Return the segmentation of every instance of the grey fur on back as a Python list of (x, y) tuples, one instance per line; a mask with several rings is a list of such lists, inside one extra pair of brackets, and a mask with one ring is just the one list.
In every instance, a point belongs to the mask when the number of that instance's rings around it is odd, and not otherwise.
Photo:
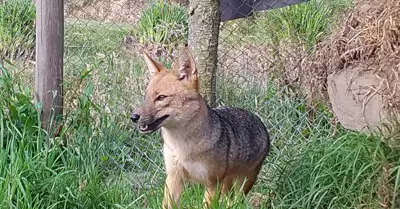
[(263, 162), (267, 155), (270, 149), (270, 137), (266, 127), (258, 116), (244, 109), (231, 107), (220, 107), (216, 108), (208, 108), (208, 111), (214, 126), (214, 137), (219, 138), (214, 147), (217, 148), (227, 147), (227, 149), (218, 149), (221, 150), (226, 150), (226, 153), (220, 153), (221, 158), (224, 154), (226, 156), (227, 164), (231, 166), (239, 163), (244, 165), (255, 161), (259, 161)]

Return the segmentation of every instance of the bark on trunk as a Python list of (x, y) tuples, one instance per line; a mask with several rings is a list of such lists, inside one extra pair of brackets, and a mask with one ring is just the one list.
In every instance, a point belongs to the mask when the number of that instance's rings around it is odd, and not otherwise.
[(199, 75), (200, 83), (200, 88), (202, 93), (210, 107), (216, 107), (216, 81), (217, 59), (219, 28), (221, 15), (219, 9), (219, 0), (191, 0), (189, 7), (189, 41), (188, 46), (194, 57)]
[(63, 63), (64, 41), (64, 12), (63, 14), (64, 4), (62, 0), (53, 0), (49, 1), (45, 0), (37, 0), (36, 3), (37, 6), (36, 11), (37, 16), (36, 23), (36, 64), (35, 87), (35, 99), (37, 103), (42, 103), (42, 125), (44, 129), (48, 130), (53, 114), (56, 120), (63, 115)]

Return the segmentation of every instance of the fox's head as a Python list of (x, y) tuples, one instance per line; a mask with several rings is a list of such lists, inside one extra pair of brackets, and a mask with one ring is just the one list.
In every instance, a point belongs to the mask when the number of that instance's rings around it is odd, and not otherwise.
[(186, 46), (181, 51), (178, 57), (174, 62), (172, 66), (172, 70), (168, 70), (161, 64), (152, 59), (152, 58), (144, 52), (144, 58), (150, 73), (150, 80), (146, 89), (145, 98), (141, 106), (136, 109), (131, 116), (131, 120), (136, 123), (141, 133), (151, 133), (162, 127), (169, 128), (175, 128), (182, 127), (192, 119), (198, 111), (203, 101), (199, 92), (199, 88), (197, 72), (193, 58)]

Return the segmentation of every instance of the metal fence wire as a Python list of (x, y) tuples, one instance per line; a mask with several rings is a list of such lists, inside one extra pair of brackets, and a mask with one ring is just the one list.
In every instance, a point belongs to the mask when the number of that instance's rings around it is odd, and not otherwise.
[[(330, 135), (334, 130), (331, 116), (324, 106), (311, 100), (307, 89), (303, 84), (305, 80), (303, 61), (312, 50), (312, 46), (315, 41), (310, 38), (312, 34), (302, 31), (297, 24), (301, 19), (291, 25), (285, 18), (300, 18), (296, 12), (303, 5), (301, 0), (221, 0), (219, 8), (222, 12), (219, 37), (216, 91), (218, 105), (225, 105), (245, 108), (253, 111), (260, 116), (267, 126), (273, 139), (273, 151), (277, 154), (269, 158), (260, 176), (260, 180), (264, 185), (273, 184), (273, 179), (279, 177), (279, 172), (297, 156), (288, 149), (292, 144), (305, 143), (311, 135)], [(141, 53), (143, 49), (150, 51), (152, 56), (168, 66), (181, 45), (187, 41), (188, 27), (187, 22), (188, 1), (104, 0), (67, 0), (65, 6), (65, 62), (66, 98), (70, 97), (68, 89), (74, 86), (84, 72), (91, 72), (94, 90), (92, 98), (112, 115), (126, 119), (132, 108), (140, 104), (149, 77)], [(112, 150), (113, 166), (130, 172), (128, 177), (133, 187), (140, 189), (162, 184), (164, 169), (162, 159), (161, 140), (157, 138), (144, 138), (135, 134), (135, 140), (127, 140), (123, 142), (117, 142)]]

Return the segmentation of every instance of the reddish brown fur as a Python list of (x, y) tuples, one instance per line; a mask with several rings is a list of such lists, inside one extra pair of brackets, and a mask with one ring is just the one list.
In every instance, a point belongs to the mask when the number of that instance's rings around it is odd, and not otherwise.
[[(184, 181), (188, 180), (205, 185), (207, 190), (204, 197), (204, 202), (209, 203), (216, 194), (217, 185), (219, 181), (222, 186), (222, 192), (225, 194), (230, 191), (235, 180), (238, 180), (240, 185), (246, 177), (248, 179), (243, 188), (243, 192), (247, 194), (255, 182), (264, 158), (264, 153), (257, 154), (247, 162), (233, 159), (226, 159), (231, 155), (224, 155), (220, 153), (228, 153), (229, 149), (220, 138), (223, 123), (215, 119), (216, 115), (210, 115), (210, 111), (199, 91), (198, 79), (194, 61), (186, 47), (174, 64), (172, 71), (168, 71), (160, 64), (153, 60), (145, 53), (145, 59), (150, 71), (151, 79), (146, 90), (146, 97), (143, 105), (137, 109), (136, 114), (140, 115), (139, 123), (145, 124), (146, 120), (153, 121), (168, 114), (169, 117), (163, 121), (161, 127), (164, 144), (164, 156), (167, 175), (164, 193), (163, 208), (170, 208), (174, 205), (179, 206), (179, 200), (184, 188)], [(161, 94), (167, 96), (162, 100), (157, 100)], [(233, 154), (241, 152), (233, 150)]]

